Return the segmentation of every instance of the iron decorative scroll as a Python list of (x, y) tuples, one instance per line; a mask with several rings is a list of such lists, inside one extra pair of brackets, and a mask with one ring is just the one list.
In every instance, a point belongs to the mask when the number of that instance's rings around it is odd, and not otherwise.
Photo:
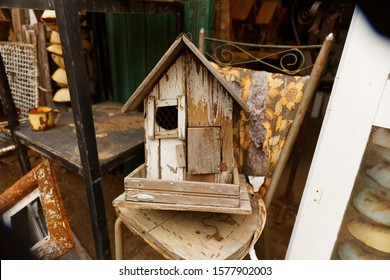
[[(211, 42), (213, 46), (210, 52), (205, 51), (205, 56), (209, 59), (217, 63), (222, 66), (241, 66), (253, 63), (259, 63), (286, 74), (293, 75), (301, 73), (313, 67), (314, 64), (307, 65), (305, 56), (303, 52), (305, 50), (319, 50), (323, 45), (309, 45), (299, 46), (277, 45), (264, 45), (236, 42), (218, 39), (205, 36), (203, 40)], [(260, 57), (257, 55), (262, 52), (265, 54)], [(269, 61), (275, 60), (276, 58), (277, 63)]]

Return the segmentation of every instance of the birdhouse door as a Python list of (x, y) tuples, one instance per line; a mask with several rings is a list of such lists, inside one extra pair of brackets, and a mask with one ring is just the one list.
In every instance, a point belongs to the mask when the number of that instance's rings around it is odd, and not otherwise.
[(188, 130), (188, 139), (187, 143), (188, 147), (188, 174), (211, 174), (220, 172), (221, 156), (221, 152), (220, 127), (189, 127)]

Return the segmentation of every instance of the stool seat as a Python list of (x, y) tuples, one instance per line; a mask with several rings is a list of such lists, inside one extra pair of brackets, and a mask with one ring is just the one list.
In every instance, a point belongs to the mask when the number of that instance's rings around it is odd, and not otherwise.
[[(121, 226), (122, 223), (133, 232), (140, 236), (150, 245), (165, 257), (169, 259), (188, 259), (193, 260), (208, 259), (212, 260), (227, 259), (242, 259), (247, 255), (250, 245), (257, 240), (264, 226), (265, 220), (265, 207), (263, 201), (255, 196), (250, 197), (253, 209), (252, 214), (246, 215), (202, 212), (182, 211), (139, 209), (121, 206), (121, 204), (124, 200), (124, 193), (112, 202), (117, 212), (118, 218), (116, 226)], [(122, 257), (121, 248), (122, 244), (121, 229), (116, 229), (116, 234), (117, 259)]]

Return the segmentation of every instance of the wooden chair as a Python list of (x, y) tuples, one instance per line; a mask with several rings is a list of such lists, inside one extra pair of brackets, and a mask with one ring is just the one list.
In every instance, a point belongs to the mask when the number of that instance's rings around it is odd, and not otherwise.
[[(266, 102), (274, 105), (279, 101), (279, 106), (288, 107), (288, 116), (269, 112), (267, 117), (267, 108), (263, 108), (262, 114), (253, 116), (262, 117), (265, 130), (265, 138), (261, 140), (263, 146), (248, 150), (250, 133), (256, 133), (256, 129), (250, 132), (250, 117), (242, 113), (236, 121), (236, 127), (237, 133), (234, 137), (236, 141), (236, 160), (241, 171), (244, 175), (240, 175), (240, 188), (248, 188), (250, 194), (249, 198), (252, 208), (252, 214), (247, 215), (231, 214), (219, 214), (203, 212), (142, 209), (143, 208), (127, 204), (124, 193), (112, 202), (118, 214), (115, 229), (116, 259), (123, 259), (122, 230), (123, 224), (132, 231), (143, 238), (146, 242), (168, 259), (242, 259), (249, 254), (252, 258), (256, 258), (253, 248), (264, 228), (266, 217), (266, 206), (263, 201), (263, 197), (268, 189), (267, 197), (272, 197), (272, 193), (279, 180), (286, 163), (303, 120), (320, 80), (321, 73), (324, 67), (334, 38), (330, 34), (322, 46), (309, 76), (305, 78), (292, 76), (300, 71), (310, 69), (299, 67), (299, 70), (287, 70), (291, 82), (298, 81), (306, 84), (298, 89), (304, 91), (291, 105), (281, 99), (286, 96), (289, 83), (285, 82), (285, 87), (280, 87), (287, 75), (264, 72), (263, 78), (269, 77), (270, 81), (277, 84), (273, 93), (268, 92), (265, 98)], [(246, 95), (259, 71), (233, 67), (212, 55), (207, 58), (219, 63), (214, 66), (232, 85), (241, 96), (243, 100), (249, 102)], [(246, 174), (244, 165), (253, 156), (263, 153), (261, 164), (265, 166), (264, 174), (266, 178), (265, 182), (260, 191), (254, 191), (252, 186), (247, 182), (245, 175), (257, 175), (258, 165), (251, 166), (256, 174)], [(222, 41), (206, 37), (202, 33), (199, 48), (201, 54), (205, 52), (205, 40), (214, 40), (224, 44), (229, 48), (223, 50), (225, 57), (231, 64), (234, 53), (230, 50), (238, 43)], [(281, 132), (281, 126), (285, 126), (279, 138), (272, 138), (276, 132)], [(274, 121), (268, 127), (264, 124), (268, 117)], [(267, 101), (270, 94), (274, 94), (278, 99)], [(248, 104), (252, 110), (256, 110), (255, 104)], [(249, 54), (239, 47), (240, 54)], [(278, 146), (278, 151), (272, 150), (274, 146)], [(284, 117), (278, 119), (278, 114)], [(256, 57), (257, 62), (262, 60)]]

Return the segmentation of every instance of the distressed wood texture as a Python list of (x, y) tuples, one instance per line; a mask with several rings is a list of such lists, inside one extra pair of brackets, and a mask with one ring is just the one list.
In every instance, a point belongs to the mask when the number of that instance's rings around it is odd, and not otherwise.
[(183, 58), (179, 57), (168, 70), (153, 88), (149, 98), (154, 98), (154, 107), (147, 101), (146, 112), (145, 126), (148, 136), (154, 134), (154, 140), (150, 137), (146, 137), (145, 150), (146, 148), (147, 178), (152, 179), (162, 179), (178, 181), (184, 180), (185, 166), (178, 166), (182, 164), (182, 159), (177, 159), (177, 153), (171, 152), (176, 150), (176, 146), (181, 145), (185, 145), (185, 125), (186, 119), (176, 120), (180, 126), (180, 139), (178, 139), (178, 129), (166, 130), (158, 125), (155, 120), (156, 111), (157, 107), (172, 106), (181, 107), (182, 112), (178, 114), (181, 118), (185, 117), (185, 104), (184, 89)]
[[(184, 145), (185, 143), (183, 140), (177, 139), (177, 129), (165, 130), (167, 133), (171, 131), (175, 133), (174, 138), (168, 139), (160, 139), (160, 179), (176, 181), (183, 181), (185, 169), (183, 167), (179, 167), (177, 156), (175, 152), (177, 145)], [(171, 66), (158, 83), (158, 100), (164, 101), (165, 100), (172, 100), (177, 108), (178, 96), (183, 94), (184, 90), (183, 60), (180, 56)], [(161, 133), (164, 129), (155, 124), (157, 130), (158, 128)], [(169, 105), (172, 103), (166, 103)]]
[[(166, 180), (154, 180), (143, 178), (145, 173), (142, 166), (141, 166), (131, 173), (124, 179), (125, 189), (122, 206), (146, 209), (173, 210), (185, 210), (206, 212), (250, 214), (252, 210), (249, 201), (248, 191), (244, 179), (235, 178), (235, 182), (241, 182), (238, 184), (220, 184), (216, 183), (184, 181), (177, 182)], [(235, 176), (239, 177), (237, 171)]]
[(183, 144), (183, 141), (176, 139), (160, 139), (160, 155), (161, 159), (160, 161), (161, 167), (160, 165), (161, 177), (159, 178), (166, 180), (179, 181), (183, 181), (184, 177), (185, 169), (178, 166), (178, 161), (176, 152), (176, 146)]
[(186, 126), (187, 122), (186, 118), (187, 114), (186, 112), (187, 108), (186, 103), (186, 97), (183, 95), (179, 95), (178, 98), (178, 139), (183, 140), (187, 139), (186, 138)]
[(228, 92), (222, 86), (213, 74), (205, 67), (200, 62), (192, 53), (188, 52), (186, 54), (187, 63), (186, 74), (187, 100), (188, 106), (188, 127), (220, 127), (224, 137), (222, 141), (221, 160), (226, 163), (226, 171), (218, 175), (215, 181), (222, 183), (230, 183), (232, 179), (232, 174), (234, 165), (233, 146), (233, 101)]
[(41, 240), (38, 244), (34, 245), (33, 254), (39, 259), (57, 259), (65, 254), (75, 246), (73, 236), (62, 199), (57, 180), (51, 166), (50, 161), (46, 159), (41, 163), (20, 179), (13, 185), (0, 195), (0, 213), (5, 212), (15, 205), (35, 189), (38, 188), (39, 192), (40, 200), (44, 214), (45, 220), (50, 238)]
[[(145, 137), (145, 152), (146, 174), (146, 178), (153, 179), (160, 179), (160, 160), (159, 143), (160, 143), (159, 139)], [(154, 135), (154, 129), (155, 107), (153, 100), (153, 107), (148, 100), (149, 99), (145, 99), (145, 104), (144, 108), (145, 112), (145, 130), (150, 136), (153, 130), (153, 137)], [(157, 87), (154, 87), (152, 91), (149, 96), (149, 98), (155, 100), (157, 97)]]
[[(182, 192), (181, 191), (179, 195), (176, 190), (172, 192), (163, 190), (161, 191), (157, 190), (153, 190), (133, 189), (130, 188), (126, 190), (126, 200), (131, 201), (151, 203), (161, 203), (168, 204), (187, 205), (191, 205), (213, 207), (230, 207), (234, 208), (239, 206), (239, 201), (236, 197), (222, 196), (217, 196), (194, 193), (190, 193)], [(186, 184), (182, 184), (182, 186), (186, 186)], [(162, 184), (159, 181), (158, 184)]]
[[(127, 205), (123, 194), (113, 201), (113, 203), (119, 217), (128, 228), (141, 236), (144, 240), (168, 259), (208, 259), (212, 260), (227, 259), (242, 259), (247, 255), (250, 245), (257, 240), (263, 229), (265, 221), (265, 207), (262, 201), (252, 197), (250, 202), (248, 196), (248, 202), (253, 204), (254, 211), (250, 215), (232, 214), (222, 214), (198, 212), (186, 211), (161, 211), (146, 209), (136, 209)], [(246, 188), (245, 177), (240, 175), (241, 185)]]
[(145, 106), (145, 125), (146, 137), (151, 140), (154, 140), (155, 138), (155, 132), (154, 128), (155, 124), (155, 96), (149, 96), (145, 101), (146, 105)]
[(188, 142), (187, 140), (188, 148), (188, 173), (193, 174), (201, 174), (218, 173), (220, 172), (221, 154), (221, 140), (219, 139), (220, 129), (219, 127), (201, 127), (197, 128), (189, 127), (188, 130)]
[(186, 168), (186, 159), (185, 146), (182, 144), (178, 144), (180, 145), (176, 145), (176, 152), (178, 163), (178, 167), (181, 167)]

